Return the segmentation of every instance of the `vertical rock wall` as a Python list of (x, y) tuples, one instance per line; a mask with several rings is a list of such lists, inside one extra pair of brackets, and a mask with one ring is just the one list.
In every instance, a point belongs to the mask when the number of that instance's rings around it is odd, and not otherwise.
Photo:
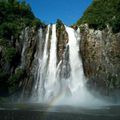
[(89, 78), (89, 83), (90, 83), (96, 87), (108, 89), (119, 89), (120, 87), (120, 48), (120, 33), (114, 34), (112, 32), (110, 28), (109, 27), (102, 31), (98, 30), (89, 29), (87, 25), (83, 25), (82, 27), (81, 25), (81, 47), (81, 51), (83, 62), (85, 75)]

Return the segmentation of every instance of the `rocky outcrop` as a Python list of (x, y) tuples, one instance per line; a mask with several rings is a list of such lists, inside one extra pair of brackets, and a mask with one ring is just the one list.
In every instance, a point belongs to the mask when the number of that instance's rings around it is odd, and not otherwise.
[(108, 89), (107, 90), (115, 89), (119, 89), (120, 87), (120, 48), (120, 33), (114, 34), (112, 33), (111, 28), (107, 27), (105, 30), (101, 30), (103, 31), (97, 30), (89, 29), (87, 25), (81, 25), (81, 38), (80, 51), (82, 56), (84, 69), (85, 74), (89, 81), (88, 83), (92, 84), (92, 87)]
[[(20, 38), (24, 41), (23, 44), (23, 46), (21, 56), (21, 65), (20, 67), (25, 70), (26, 74), (26, 75), (23, 80), (22, 79), (19, 85), (20, 88), (21, 86), (23, 91), (22, 94), (23, 96), (21, 97), (26, 97), (27, 99), (29, 95), (30, 96), (32, 89), (34, 85), (35, 79), (34, 72), (35, 72), (37, 67), (35, 67), (39, 64), (38, 62), (40, 61), (37, 61), (37, 57), (39, 56), (43, 57), (42, 56), (43, 53), (42, 53), (44, 46), (46, 30), (46, 28), (41, 28), (37, 31), (36, 32), (34, 28), (31, 28), (27, 27), (22, 33)], [(40, 51), (39, 53), (37, 52)]]
[(57, 36), (57, 61), (58, 59), (57, 63), (61, 62), (59, 61), (63, 59), (64, 49), (65, 51), (66, 45), (68, 42), (68, 36), (66, 31), (65, 28), (64, 24), (62, 22), (61, 26), (60, 24), (58, 28), (57, 26), (56, 32)]

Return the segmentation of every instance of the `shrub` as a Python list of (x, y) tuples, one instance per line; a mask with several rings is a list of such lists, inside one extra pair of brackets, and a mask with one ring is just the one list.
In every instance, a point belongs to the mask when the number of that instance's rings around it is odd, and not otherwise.
[(19, 68), (18, 68), (15, 73), (16, 74), (14, 74), (10, 77), (8, 81), (9, 83), (9, 92), (11, 93), (15, 92), (18, 88), (19, 81), (23, 78), (24, 74), (24, 70)]
[(40, 29), (40, 26), (44, 25), (43, 24), (40, 20), (36, 18), (36, 19), (33, 20), (31, 26), (35, 26), (36, 31), (39, 27)]
[(0, 39), (0, 45), (3, 46), (7, 47), (9, 45), (7, 40), (5, 39)]
[(63, 25), (62, 21), (59, 19), (57, 19), (56, 24), (56, 29), (60, 30), (62, 25)]
[(5, 61), (8, 63), (11, 63), (14, 59), (16, 55), (16, 49), (14, 48), (6, 48), (4, 54)]

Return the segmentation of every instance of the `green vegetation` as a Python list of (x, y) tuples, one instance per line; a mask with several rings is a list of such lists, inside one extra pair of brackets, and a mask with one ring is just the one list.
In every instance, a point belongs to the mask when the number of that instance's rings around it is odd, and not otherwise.
[(59, 30), (62, 28), (60, 27), (64, 25), (60, 19), (57, 19), (56, 24), (56, 29)]
[(89, 27), (91, 28), (98, 29), (102, 30), (102, 29), (106, 28), (107, 24), (108, 25), (112, 27), (112, 31), (115, 33), (120, 32), (120, 13), (119, 15), (120, 11), (119, 13), (120, 9), (120, 0), (93, 0), (93, 2), (88, 8), (85, 12), (83, 16), (77, 21), (77, 25), (84, 24), (84, 23), (88, 23)]
[(30, 7), (25, 1), (21, 2), (21, 3), (16, 0), (8, 0), (8, 2), (6, 1), (0, 2), (0, 38), (5, 38), (10, 40), (12, 35), (13, 36), (16, 38), (17, 38), (21, 31), (21, 30), (27, 26), (36, 26), (38, 27), (44, 25), (39, 19), (35, 18), (35, 17), (32, 12)]
[(7, 63), (11, 63), (14, 59), (16, 55), (16, 49), (11, 47), (12, 48), (6, 48), (5, 51), (4, 55), (5, 53), (4, 57), (5, 55), (5, 60)]
[(4, 46), (5, 48), (5, 46), (8, 47), (9, 45), (7, 40), (3, 38), (1, 39), (0, 40), (0, 46)]
[(19, 87), (15, 85), (18, 84), (19, 84), (20, 80), (24, 77), (24, 73), (25, 71), (24, 70), (19, 68), (19, 69), (16, 70), (15, 74), (14, 74), (11, 76), (10, 77), (8, 81), (9, 85), (9, 92), (12, 93), (16, 92), (16, 91), (18, 88)]
[(106, 83), (107, 87), (111, 88), (109, 89), (120, 88), (120, 78), (119, 80), (120, 77), (115, 75), (113, 75), (110, 73), (108, 73)]

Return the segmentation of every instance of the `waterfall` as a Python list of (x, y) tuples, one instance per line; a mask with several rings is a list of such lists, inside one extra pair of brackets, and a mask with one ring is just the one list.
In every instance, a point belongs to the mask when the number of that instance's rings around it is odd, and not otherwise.
[(52, 25), (52, 32), (50, 46), (49, 63), (48, 61), (48, 63), (47, 78), (45, 82), (45, 95), (46, 99), (51, 99), (49, 98), (54, 97), (55, 89), (57, 80), (56, 77), (56, 70), (57, 58), (56, 54), (57, 52), (56, 48), (57, 50), (56, 46), (57, 48), (57, 44), (56, 29), (56, 25), (54, 25), (56, 24)]
[(48, 25), (46, 35), (44, 46), (42, 59), (38, 55), (38, 68), (35, 75), (37, 75), (36, 83), (33, 92), (33, 94), (37, 93), (37, 95), (35, 97), (37, 98), (35, 102), (48, 104), (53, 101), (57, 98), (61, 98), (59, 97), (62, 96), (62, 99), (59, 100), (61, 104), (69, 104), (67, 105), (76, 104), (87, 104), (88, 102), (88, 100), (96, 102), (100, 101), (99, 100), (94, 98), (89, 92), (86, 87), (86, 80), (84, 75), (82, 61), (80, 55), (80, 50), (79, 46), (80, 42), (80, 29), (76, 30), (75, 30), (72, 28), (65, 26), (65, 29), (68, 35), (68, 43), (66, 43), (65, 48), (63, 54), (62, 60), (57, 64), (57, 53), (58, 55), (57, 48), (57, 41), (56, 24), (52, 24), (54, 25)]
[[(44, 96), (44, 89), (45, 77), (46, 69), (48, 58), (48, 43), (49, 37), (50, 25), (48, 25), (47, 30), (45, 41), (44, 49), (43, 52), (43, 56), (41, 60), (40, 56), (42, 55), (38, 55), (38, 68), (36, 80), (35, 89), (37, 92), (37, 96), (36, 96), (34, 96), (38, 98), (37, 101), (42, 101)], [(39, 43), (40, 45), (42, 44), (40, 43)], [(37, 97), (39, 96), (40, 94), (40, 97)]]
[(71, 72), (71, 76), (70, 89), (72, 94), (75, 94), (73, 93), (80, 89), (83, 89), (85, 85), (84, 86), (85, 82), (83, 70), (82, 62), (80, 58), (79, 51), (80, 34), (78, 31), (76, 31), (73, 29), (69, 27), (66, 27), (66, 30), (68, 34), (69, 41), (68, 46), (69, 44), (69, 52), (70, 60)]

